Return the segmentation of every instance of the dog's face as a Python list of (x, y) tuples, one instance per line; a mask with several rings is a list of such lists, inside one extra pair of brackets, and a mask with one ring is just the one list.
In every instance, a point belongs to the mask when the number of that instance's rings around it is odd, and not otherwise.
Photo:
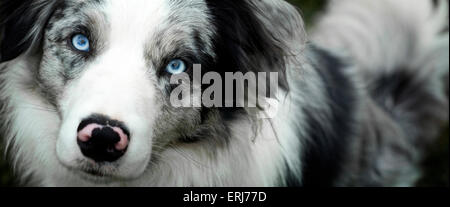
[[(3, 46), (3, 55), (13, 54), (9, 59), (13, 59), (20, 54), (39, 57), (39, 63), (33, 71), (35, 75), (36, 88), (42, 98), (54, 108), (61, 122), (56, 128), (59, 133), (55, 139), (56, 156), (60, 163), (76, 175), (91, 181), (126, 180), (137, 178), (152, 167), (150, 163), (158, 162), (156, 154), (172, 146), (181, 147), (188, 142), (215, 143), (209, 146), (219, 147), (217, 143), (226, 142), (229, 135), (227, 125), (241, 109), (220, 109), (200, 107), (176, 108), (170, 102), (170, 95), (175, 86), (169, 83), (172, 75), (182, 72), (192, 75), (193, 64), (201, 64), (203, 71), (215, 71), (222, 75), (226, 72), (242, 71), (247, 72), (282, 70), (284, 65), (282, 48), (255, 14), (255, 5), (245, 2), (195, 0), (187, 1), (165, 0), (132, 0), (128, 1), (108, 0), (69, 0), (61, 1), (29, 0), (29, 4), (39, 7), (39, 12), (29, 8), (23, 10), (32, 13), (29, 18), (12, 13), (8, 23), (13, 29), (6, 30), (5, 42), (14, 39), (14, 28), (21, 28), (16, 21), (31, 25), (27, 35), (23, 35), (23, 44), (14, 51), (14, 47)], [(201, 94), (194, 93), (186, 99), (201, 100)]]
[(152, 151), (156, 145), (160, 148), (186, 135), (182, 133), (192, 131), (200, 123), (199, 110), (194, 108), (173, 108), (169, 101), (171, 87), (169, 80), (173, 72), (170, 68), (187, 72), (194, 63), (200, 63), (198, 58), (214, 54), (211, 42), (213, 26), (207, 13), (207, 4), (203, 1), (171, 1), (165, 0), (149, 1), (145, 0), (123, 1), (79, 1), (67, 1), (56, 9), (45, 29), (42, 59), (38, 74), (38, 80), (47, 93), (48, 97), (59, 110), (62, 123), (56, 145), (57, 156), (61, 163), (74, 171), (126, 179), (136, 178), (143, 173), (151, 159)]

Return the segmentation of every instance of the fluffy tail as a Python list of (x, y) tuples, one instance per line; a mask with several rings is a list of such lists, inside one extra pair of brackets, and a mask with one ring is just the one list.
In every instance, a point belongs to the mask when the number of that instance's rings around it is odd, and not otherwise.
[(449, 89), (449, 47), (448, 0), (331, 0), (325, 15), (319, 19), (317, 26), (312, 33), (311, 39), (318, 44), (334, 50), (339, 54), (347, 55), (358, 67), (358, 73), (367, 87), (370, 96), (392, 119), (399, 124), (406, 142), (417, 151), (423, 150), (426, 146), (434, 141), (443, 125), (448, 123), (449, 113), (448, 93)]

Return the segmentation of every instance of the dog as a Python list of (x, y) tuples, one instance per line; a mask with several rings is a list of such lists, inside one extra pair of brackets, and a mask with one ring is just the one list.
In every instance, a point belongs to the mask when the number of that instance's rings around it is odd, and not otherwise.
[[(0, 5), (1, 52), (0, 79), (0, 134), (5, 146), (4, 151), (23, 186), (182, 186), (187, 187), (238, 186), (414, 186), (421, 175), (420, 164), (429, 145), (433, 142), (443, 124), (448, 121), (448, 87), (449, 58), (448, 6), (446, 1), (410, 0), (332, 0), (307, 34), (299, 9), (282, 0), (195, 0), (187, 1), (165, 0), (60, 0), (3, 0)], [(275, 113), (268, 112), (267, 107), (260, 105), (251, 107), (234, 105), (230, 107), (208, 106), (177, 107), (172, 104), (171, 95), (182, 83), (171, 81), (178, 73), (193, 77), (195, 65), (201, 65), (201, 75), (214, 74), (217, 79), (236, 73), (254, 74), (259, 73), (275, 74), (276, 92), (259, 94), (260, 100), (276, 100)], [(198, 91), (180, 99), (201, 101), (212, 82), (202, 80), (182, 87)], [(262, 81), (244, 83), (245, 90)], [(218, 91), (211, 96), (223, 97)], [(253, 97), (249, 92), (243, 99)]]

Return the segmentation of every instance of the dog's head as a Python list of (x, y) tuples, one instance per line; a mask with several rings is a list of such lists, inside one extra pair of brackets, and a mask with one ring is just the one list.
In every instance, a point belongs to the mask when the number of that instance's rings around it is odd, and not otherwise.
[[(216, 71), (220, 75), (230, 72), (242, 71), (247, 72), (280, 72), (280, 86), (287, 87), (284, 75), (284, 44), (274, 37), (287, 32), (286, 17), (278, 17), (271, 22), (264, 15), (265, 11), (269, 15), (278, 14), (267, 2), (199, 0), (184, 1), (170, 0), (131, 0), (127, 1), (111, 0), (64, 0), (60, 1), (38, 0), (17, 1), (9, 0), (0, 4), (2, 31), (1, 52), (2, 62), (21, 57), (36, 57), (39, 61), (35, 68), (30, 69), (30, 75), (35, 76), (32, 89), (54, 108), (62, 124), (57, 126), (59, 134), (55, 139), (56, 156), (61, 164), (75, 172), (89, 178), (134, 179), (152, 167), (148, 164), (157, 162), (155, 154), (171, 146), (195, 142), (225, 143), (229, 134), (227, 123), (246, 111), (239, 108), (229, 108), (225, 109), (201, 107), (177, 108), (170, 103), (170, 95), (176, 86), (169, 83), (171, 76), (182, 71), (192, 76), (193, 64), (201, 64), (203, 72)], [(271, 25), (277, 25), (284, 30), (271, 31)], [(200, 100), (202, 95), (193, 93), (191, 99)]]

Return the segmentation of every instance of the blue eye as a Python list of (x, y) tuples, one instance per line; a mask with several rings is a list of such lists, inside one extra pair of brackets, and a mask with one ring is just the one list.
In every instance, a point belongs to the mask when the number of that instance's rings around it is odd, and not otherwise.
[(186, 71), (187, 68), (185, 62), (183, 60), (177, 59), (175, 59), (171, 61), (170, 62), (166, 67), (166, 71), (171, 74), (176, 75), (176, 74), (180, 74)]
[(80, 51), (87, 52), (89, 52), (90, 48), (90, 44), (89, 40), (86, 36), (81, 34), (78, 34), (72, 37), (72, 44), (74, 48)]

